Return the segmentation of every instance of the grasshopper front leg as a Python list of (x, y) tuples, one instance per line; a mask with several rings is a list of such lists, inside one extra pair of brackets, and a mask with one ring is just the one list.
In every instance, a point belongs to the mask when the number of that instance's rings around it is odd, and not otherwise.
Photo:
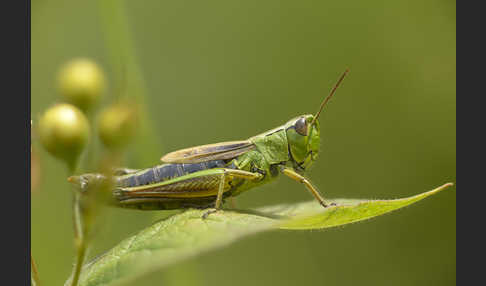
[(205, 219), (211, 214), (217, 212), (220, 208), (224, 191), (225, 184), (229, 177), (239, 178), (243, 179), (252, 180), (262, 179), (263, 175), (259, 173), (255, 173), (239, 170), (223, 168), (221, 171), (221, 177), (220, 181), (216, 200), (215, 204), (215, 208), (207, 211), (203, 214), (202, 218)]
[(325, 208), (331, 205), (335, 205), (335, 203), (327, 204), (322, 196), (314, 186), (304, 177), (296, 172), (292, 169), (287, 167), (281, 167), (280, 171), (287, 176), (292, 179), (301, 183), (305, 185), (305, 186), (311, 193), (320, 204)]

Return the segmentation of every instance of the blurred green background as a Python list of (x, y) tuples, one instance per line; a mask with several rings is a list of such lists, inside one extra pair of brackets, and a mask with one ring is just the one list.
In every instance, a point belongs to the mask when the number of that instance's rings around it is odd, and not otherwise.
[[(151, 162), (138, 160), (132, 147), (126, 161), (127, 167), (149, 167), (156, 164), (164, 153), (184, 147), (246, 138), (282, 124), (295, 115), (315, 112), (320, 102), (347, 66), (351, 71), (321, 117), (322, 153), (308, 176), (327, 198), (395, 198), (417, 194), (456, 179), (456, 126), (455, 103), (456, 75), (456, 18), (455, 1), (441, 0), (417, 1), (111, 1), (125, 10), (107, 9), (111, 3), (100, 1), (32, 0), (32, 91), (31, 104), (34, 123), (44, 109), (61, 100), (55, 85), (57, 72), (66, 61), (78, 57), (87, 57), (97, 61), (106, 73), (109, 86), (104, 105), (114, 98), (114, 90), (121, 85), (119, 54), (127, 50), (127, 42), (115, 42), (123, 34), (130, 34), (135, 63), (125, 64), (127, 93), (144, 92), (154, 136), (140, 139), (153, 141), (158, 150), (137, 150), (153, 157)], [(223, 249), (211, 252), (142, 278), (135, 285), (456, 285), (456, 192), (454, 188), (408, 208), (373, 220), (325, 231), (302, 232), (278, 231), (251, 236)], [(39, 153), (41, 165), (41, 185), (32, 194), (31, 221), (31, 247), (44, 285), (61, 285), (70, 274), (74, 255), (70, 187), (66, 181), (67, 171), (61, 162), (48, 155), (34, 139), (34, 147)], [(109, 209), (98, 231), (90, 256), (98, 255), (126, 237), (146, 227), (168, 213)], [(274, 183), (245, 193), (235, 199), (239, 208), (254, 208), (266, 205), (312, 200), (302, 186), (283, 177)], [(109, 30), (110, 12), (125, 11), (125, 23)]]

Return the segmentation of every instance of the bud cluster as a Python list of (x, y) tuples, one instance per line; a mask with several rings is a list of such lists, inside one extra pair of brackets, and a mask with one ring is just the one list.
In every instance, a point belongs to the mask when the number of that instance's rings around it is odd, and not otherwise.
[[(82, 58), (71, 60), (61, 68), (57, 78), (58, 89), (62, 102), (49, 107), (38, 120), (37, 131), (41, 143), (50, 154), (66, 163), (70, 168), (74, 169), (81, 155), (86, 148), (92, 136), (91, 118), (105, 93), (106, 87), (106, 78), (104, 73), (97, 63), (89, 59)], [(96, 125), (97, 134), (101, 141), (108, 149), (119, 150), (127, 145), (135, 135), (138, 122), (138, 105), (128, 100), (124, 99), (111, 104), (100, 111)]]

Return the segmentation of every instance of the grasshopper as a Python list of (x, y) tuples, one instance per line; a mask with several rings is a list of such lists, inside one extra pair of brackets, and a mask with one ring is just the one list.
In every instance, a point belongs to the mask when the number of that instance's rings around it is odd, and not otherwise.
[(161, 158), (162, 164), (151, 168), (139, 170), (122, 168), (114, 170), (111, 176), (92, 173), (69, 177), (68, 181), (74, 184), (82, 191), (87, 191), (91, 186), (95, 186), (111, 178), (113, 203), (117, 206), (147, 210), (164, 210), (184, 208), (213, 208), (204, 214), (203, 218), (220, 209), (224, 199), (236, 196), (245, 191), (273, 180), (281, 173), (303, 184), (324, 208), (329, 205), (315, 187), (304, 176), (304, 172), (317, 158), (320, 147), (320, 134), (318, 118), (325, 105), (333, 95), (349, 70), (345, 70), (327, 97), (323, 100), (316, 115), (303, 115), (293, 118), (283, 125), (245, 140), (218, 143), (187, 148), (169, 153)]

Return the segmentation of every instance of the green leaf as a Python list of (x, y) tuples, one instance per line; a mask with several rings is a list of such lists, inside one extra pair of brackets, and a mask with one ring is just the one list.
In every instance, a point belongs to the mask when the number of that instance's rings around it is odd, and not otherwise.
[(148, 273), (210, 250), (225, 246), (242, 237), (259, 232), (275, 229), (303, 230), (328, 228), (351, 223), (375, 217), (409, 205), (452, 186), (452, 182), (430, 191), (407, 198), (391, 200), (357, 200), (341, 199), (331, 200), (338, 205), (324, 209), (315, 201), (289, 205), (283, 205), (263, 208), (256, 211), (245, 211), (223, 210), (213, 214), (204, 220), (200, 217), (206, 211), (191, 209), (158, 222), (135, 235), (124, 240), (114, 248), (84, 266), (81, 276), (79, 286), (111, 285), (129, 281)]

